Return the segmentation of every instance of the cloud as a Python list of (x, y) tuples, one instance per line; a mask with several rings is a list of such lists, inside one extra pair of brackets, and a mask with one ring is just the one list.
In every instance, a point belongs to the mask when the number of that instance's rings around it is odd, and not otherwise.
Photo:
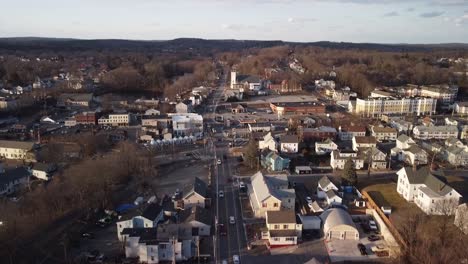
[(391, 11), (393, 12), (386, 13), (382, 16), (386, 17), (392, 17), (399, 16), (399, 13), (395, 11)]
[(251, 29), (255, 29), (255, 26), (251, 25), (239, 24), (222, 24), (221, 26), (224, 30), (239, 31)]
[(460, 26), (466, 24), (468, 21), (468, 14), (465, 14), (459, 17), (454, 19), (455, 24), (456, 26)]
[(425, 18), (431, 18), (440, 16), (444, 14), (446, 12), (440, 11), (434, 11), (430, 12), (422, 13), (421, 12), (420, 17)]
[(415, 8), (407, 8), (406, 11), (411, 12), (415, 11)]
[(318, 21), (316, 19), (312, 18), (299, 18), (289, 17), (287, 21), (291, 24), (302, 24), (312, 22)]

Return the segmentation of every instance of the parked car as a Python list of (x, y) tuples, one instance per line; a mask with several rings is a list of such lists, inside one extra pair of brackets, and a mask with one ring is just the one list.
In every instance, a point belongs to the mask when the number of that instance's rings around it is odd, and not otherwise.
[(365, 245), (364, 245), (361, 243), (360, 242), (357, 246), (361, 254), (361, 255), (365, 256), (363, 255), (367, 255), (367, 253)]
[(229, 223), (231, 224), (235, 224), (236, 222), (234, 216), (230, 216), (229, 219)]
[(239, 184), (239, 188), (242, 190), (244, 190), (246, 187), (245, 183), (241, 181)]
[(368, 240), (372, 242), (375, 241), (377, 241), (381, 239), (381, 236), (375, 235), (370, 235), (369, 237), (368, 235)]
[(235, 264), (239, 264), (240, 263), (240, 259), (238, 255), (233, 255), (233, 263)]
[(89, 232), (84, 232), (86, 233), (82, 233), (82, 237), (85, 238), (90, 239), (94, 239), (94, 237), (95, 237), (93, 233)]
[(378, 230), (376, 223), (374, 220), (370, 220), (369, 222), (369, 226), (370, 230), (374, 231), (377, 230)]
[(223, 198), (224, 196), (224, 191), (222, 190), (220, 190), (218, 194), (219, 194), (219, 198)]
[(306, 199), (307, 203), (312, 203), (312, 198), (309, 196), (307, 196)]
[(218, 165), (222, 164), (221, 161), (221, 159), (218, 159), (217, 162)]

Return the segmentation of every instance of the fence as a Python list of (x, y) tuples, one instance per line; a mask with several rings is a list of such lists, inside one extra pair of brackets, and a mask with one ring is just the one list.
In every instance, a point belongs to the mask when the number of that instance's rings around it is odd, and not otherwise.
[(396, 240), (402, 247), (406, 248), (407, 246), (405, 242), (398, 231), (383, 212), (380, 207), (376, 204), (372, 198), (367, 192), (368, 191), (363, 191), (362, 194), (367, 200), (368, 207), (374, 209), (383, 221)]

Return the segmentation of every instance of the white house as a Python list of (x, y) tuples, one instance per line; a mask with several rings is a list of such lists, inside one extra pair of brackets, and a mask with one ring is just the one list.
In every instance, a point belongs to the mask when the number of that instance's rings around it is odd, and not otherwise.
[(338, 191), (338, 187), (332, 182), (330, 180), (327, 176), (323, 176), (318, 182), (317, 189), (317, 194), (318, 198), (323, 199), (327, 198), (326, 197), (326, 192), (330, 191), (328, 190), (333, 190)]
[(339, 139), (343, 141), (346, 140), (352, 140), (353, 137), (362, 137), (366, 135), (366, 128), (362, 126), (357, 126), (341, 127), (341, 125), (338, 129), (338, 135)]
[(344, 150), (342, 151), (338, 150), (334, 150), (331, 154), (330, 165), (333, 169), (344, 169), (345, 164), (348, 159), (352, 159), (355, 165), (355, 168), (359, 170), (363, 168), (364, 166), (364, 160), (357, 152), (353, 151), (348, 151)]
[(391, 127), (387, 127), (371, 126), (370, 132), (371, 130), (371, 136), (375, 137), (377, 141), (381, 142), (382, 141), (395, 141), (398, 135), (396, 129)]
[(337, 150), (339, 146), (330, 139), (326, 139), (325, 141), (321, 142), (316, 142), (315, 145), (315, 152), (319, 155), (327, 154), (332, 152), (333, 150)]
[(264, 175), (259, 171), (251, 177), (251, 183), (248, 187), (248, 192), (252, 208), (256, 218), (265, 218), (265, 213), (268, 211), (294, 210), (295, 206), (295, 190), (290, 185), (288, 181), (287, 175), (283, 174), (271, 175)]
[(447, 184), (444, 177), (436, 175), (430, 170), (428, 166), (417, 169), (408, 167), (401, 168), (397, 173), (398, 176), (397, 191), (404, 199), (410, 202), (414, 202), (423, 211), (427, 214), (434, 215), (451, 215), (455, 213), (455, 209), (459, 204), (462, 197), (460, 193), (459, 193)]
[(421, 125), (419, 126), (415, 126), (413, 130), (413, 134), (416, 139), (420, 139), (424, 140), (431, 139), (447, 139), (453, 137), (457, 138), (459, 133), (458, 128), (457, 126), (425, 126)]
[(342, 203), (342, 198), (338, 192), (339, 191), (333, 190), (335, 189), (331, 189), (326, 192), (326, 200), (329, 206), (330, 205), (341, 205)]
[(352, 148), (354, 151), (358, 151), (359, 149), (368, 148), (375, 148), (377, 144), (377, 141), (375, 137), (371, 136), (356, 136), (352, 138)]
[(375, 169), (386, 169), (387, 167), (387, 155), (377, 148), (370, 148), (364, 151), (365, 159), (365, 163), (367, 163), (370, 168)]
[(182, 197), (183, 204), (183, 208), (186, 209), (196, 206), (204, 208), (206, 207), (208, 197), (207, 192), (207, 187), (206, 183), (199, 178), (195, 177), (194, 183), (187, 188), (183, 193), (183, 199)]
[(203, 116), (193, 113), (188, 113), (186, 114), (168, 114), (172, 118), (173, 132), (174, 136), (189, 136), (202, 137), (203, 133)]
[(262, 140), (259, 140), (259, 149), (261, 150), (268, 149), (272, 151), (277, 151), (278, 147), (278, 144), (274, 137), (270, 134), (272, 133), (270, 132), (266, 134)]
[(159, 204), (155, 203), (150, 203), (146, 208), (141, 215), (137, 210), (132, 214), (126, 214), (116, 222), (117, 228), (117, 234), (120, 241), (124, 241), (126, 235), (122, 233), (124, 229), (139, 228), (155, 228), (159, 222), (163, 220), (164, 213), (162, 208)]
[(268, 243), (270, 248), (275, 247), (296, 245), (298, 242), (298, 238), (301, 238), (302, 234), (302, 225), (299, 221), (298, 223), (294, 210), (286, 210), (282, 211), (266, 211), (266, 224), (268, 231), (262, 233), (262, 239), (268, 239)]
[(190, 113), (191, 111), (191, 107), (190, 105), (183, 102), (178, 102), (180, 103), (176, 104), (175, 109), (176, 107), (176, 113), (182, 114), (186, 113)]
[(211, 212), (207, 209), (197, 206), (192, 207), (186, 210), (182, 210), (179, 214), (179, 221), (182, 223), (186, 223), (190, 225), (198, 236), (210, 236), (211, 232), (212, 220), (212, 216)]
[(37, 178), (42, 180), (46, 180), (47, 181), (51, 179), (53, 173), (56, 169), (56, 166), (51, 164), (39, 163), (35, 163), (31, 169), (32, 175)]
[(286, 153), (297, 153), (299, 148), (299, 140), (297, 135), (283, 135), (280, 140), (280, 144), (281, 152)]

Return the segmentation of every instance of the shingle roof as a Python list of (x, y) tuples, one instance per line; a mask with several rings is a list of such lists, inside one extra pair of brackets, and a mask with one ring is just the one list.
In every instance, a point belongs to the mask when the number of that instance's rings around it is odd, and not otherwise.
[(323, 176), (318, 182), (318, 185), (323, 188), (324, 187), (331, 183), (331, 182), (327, 176)]
[(415, 171), (409, 167), (405, 167), (404, 169), (407, 176), (410, 184), (424, 184), (434, 192), (438, 194), (444, 196), (454, 189), (446, 183), (446, 179), (443, 177), (443, 173), (439, 172), (440, 175), (435, 175), (435, 173), (431, 172), (428, 166), (425, 166), (420, 168)]
[(266, 212), (267, 224), (290, 223), (296, 223), (296, 219), (295, 212), (292, 210), (285, 210), (283, 211), (268, 211)]
[(210, 211), (204, 208), (203, 208), (195, 206), (190, 209), (182, 211), (179, 215), (179, 221), (187, 223), (193, 221), (197, 221), (203, 223), (207, 225), (212, 225), (212, 216)]
[(163, 208), (157, 203), (152, 203), (148, 206), (147, 206), (145, 210), (143, 211), (142, 216), (143, 217), (150, 220), (155, 220), (156, 218), (161, 212)]
[(355, 139), (356, 143), (361, 144), (376, 144), (377, 142), (375, 137), (371, 136), (356, 136)]
[(299, 141), (298, 136), (296, 135), (285, 135), (281, 137), (281, 143), (298, 143)]
[(34, 147), (35, 143), (34, 142), (16, 141), (4, 140), (0, 140), (0, 148), (10, 148), (23, 149), (30, 150)]

